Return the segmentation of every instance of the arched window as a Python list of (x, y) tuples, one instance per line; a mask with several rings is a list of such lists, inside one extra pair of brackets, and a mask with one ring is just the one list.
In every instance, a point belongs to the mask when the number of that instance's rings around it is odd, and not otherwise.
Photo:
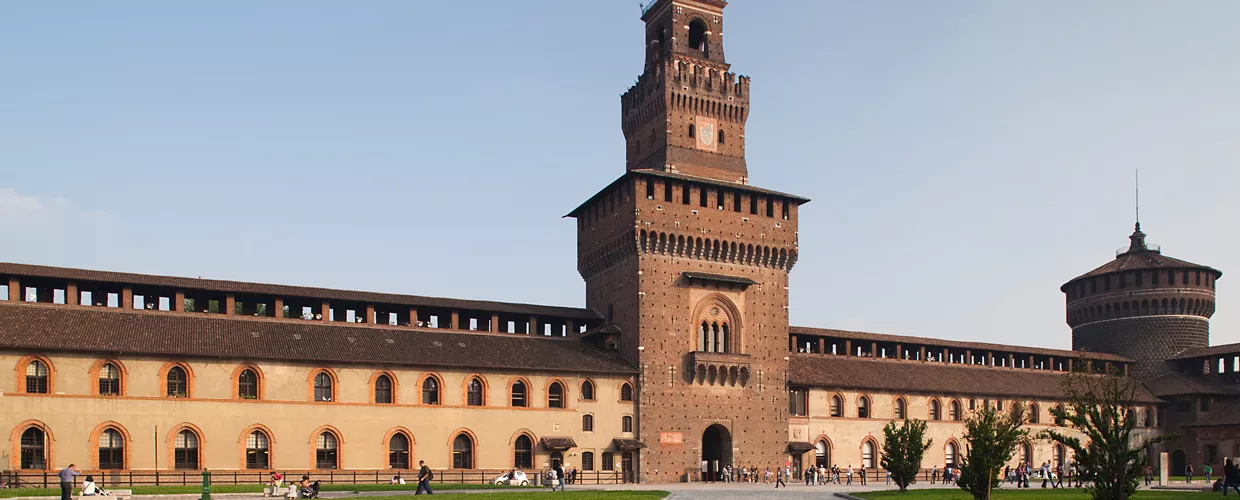
[(936, 421), (941, 420), (942, 415), (941, 412), (941, 406), (938, 400), (931, 399), (929, 402), (929, 419), (932, 421)]
[(374, 398), (375, 403), (386, 404), (393, 403), (393, 385), (391, 377), (385, 374), (381, 374), (375, 379), (374, 388), (375, 393)]
[(467, 406), (484, 406), (484, 392), (482, 382), (477, 378), (472, 378), (468, 384), (467, 391)]
[(962, 416), (961, 415), (961, 406), (959, 400), (953, 400), (949, 405), (949, 420), (954, 421), (960, 421)]
[(390, 469), (401, 470), (410, 468), (410, 439), (402, 432), (397, 432), (390, 437), (389, 442), (389, 453), (388, 460)]
[(39, 360), (33, 360), (28, 363), (26, 367), (25, 381), (26, 393), (39, 394), (45, 394), (49, 392), (49, 371), (47, 365)]
[(622, 432), (627, 433), (633, 433), (633, 417), (627, 415), (622, 417)]
[(531, 469), (533, 466), (533, 446), (532, 439), (526, 435), (518, 436), (514, 444), (514, 468), (521, 469)]
[(1032, 424), (1036, 424), (1040, 422), (1039, 408), (1036, 403), (1030, 403), (1028, 409), (1028, 422)]
[(581, 388), (581, 399), (587, 401), (591, 401), (595, 400), (594, 389), (594, 384), (591, 380), (587, 380), (582, 383)]
[(1027, 443), (1020, 444), (1020, 461), (1026, 464), (1032, 464), (1033, 457), (1033, 453), (1031, 445)]
[(322, 470), (339, 469), (338, 458), (338, 439), (332, 432), (325, 432), (320, 433), (316, 441), (316, 468)]
[(240, 373), (238, 377), (238, 396), (242, 399), (258, 399), (259, 393), (259, 379), (257, 373), (252, 369), (247, 368)]
[(815, 445), (815, 461), (814, 465), (817, 467), (830, 467), (833, 465), (830, 461), (830, 451), (829, 444), (824, 440), (820, 440)]
[(857, 408), (857, 418), (870, 418), (870, 402), (868, 396), (862, 396), (858, 399)]
[(906, 404), (905, 400), (901, 398), (897, 398), (894, 402), (894, 410), (893, 415), (895, 420), (902, 420), (906, 419)]
[(594, 452), (581, 452), (581, 469), (584, 471), (594, 471)]
[(945, 464), (948, 466), (955, 466), (956, 462), (956, 458), (957, 452), (956, 444), (952, 442), (948, 442), (945, 446)]
[(473, 443), (469, 436), (462, 433), (455, 438), (453, 444), (453, 469), (473, 469)]
[(174, 468), (180, 470), (195, 470), (199, 468), (199, 441), (197, 435), (188, 428), (179, 432), (176, 436), (174, 446)]
[(633, 390), (631, 384), (627, 383), (621, 385), (620, 392), (620, 401), (633, 401)]
[(582, 416), (582, 430), (586, 432), (593, 432), (593, 415), (587, 414)]
[(558, 382), (553, 382), (548, 389), (548, 408), (564, 408), (564, 386)]
[[(1055, 415), (1054, 418), (1055, 425), (1060, 426), (1065, 426), (1065, 420), (1057, 415)], [(1063, 414), (1063, 409), (1062, 405), (1055, 405), (1054, 409), (1056, 413)]]
[(861, 462), (863, 467), (867, 469), (871, 469), (875, 468), (875, 445), (873, 440), (866, 440), (862, 446), (862, 458)]
[(521, 381), (517, 381), (512, 384), (511, 391), (511, 406), (516, 407), (525, 407), (528, 405), (527, 394), (527, 388), (525, 383)]
[(1061, 467), (1065, 465), (1064, 460), (1065, 453), (1065, 449), (1062, 445), (1056, 444), (1053, 448), (1053, 467)]
[(20, 438), (20, 468), (28, 470), (47, 470), (46, 435), (42, 428), (36, 427), (30, 427), (23, 432)]
[(270, 458), (269, 438), (263, 431), (256, 430), (247, 435), (246, 448), (246, 469), (253, 470), (261, 470), (269, 468)]
[(184, 368), (180, 366), (174, 366), (167, 372), (166, 381), (166, 393), (167, 397), (185, 398), (189, 397), (188, 375)]
[(440, 403), (439, 384), (436, 378), (432, 376), (428, 376), (423, 382), (422, 387), (422, 403), (426, 405), (439, 405)]
[(99, 395), (110, 396), (119, 396), (121, 393), (121, 373), (114, 363), (106, 363), (100, 368), (98, 381)]
[(843, 417), (844, 413), (843, 406), (843, 399), (837, 395), (833, 395), (831, 399), (830, 406), (830, 417)]
[(320, 372), (315, 376), (314, 383), (314, 401), (331, 402), (334, 398), (332, 377), (327, 372)]
[(706, 37), (707, 25), (700, 19), (693, 19), (689, 25), (689, 48), (693, 50), (707, 51), (707, 44)]
[(125, 443), (121, 434), (115, 429), (110, 428), (103, 431), (100, 435), (98, 443), (98, 459), (99, 469), (104, 470), (119, 470), (125, 468)]

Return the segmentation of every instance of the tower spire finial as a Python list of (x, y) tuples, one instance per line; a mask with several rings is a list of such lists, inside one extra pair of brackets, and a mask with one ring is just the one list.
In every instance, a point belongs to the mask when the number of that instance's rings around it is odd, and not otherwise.
[(1135, 180), (1134, 184), (1135, 204), (1135, 230), (1140, 231), (1139, 203), (1139, 169), (1135, 169)]

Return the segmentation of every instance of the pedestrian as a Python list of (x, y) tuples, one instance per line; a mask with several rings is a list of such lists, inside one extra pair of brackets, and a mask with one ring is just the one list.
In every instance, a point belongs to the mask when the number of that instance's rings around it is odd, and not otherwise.
[[(557, 462), (552, 470), (554, 470), (560, 491), (566, 491), (566, 481), (564, 469), (562, 464)], [(553, 485), (552, 491), (555, 491), (555, 486)]]
[(891, 471), (888, 469), (885, 470), (886, 485), (890, 486), (891, 482)]
[(1211, 479), (1212, 469), (1211, 465), (1207, 463), (1208, 464), (1203, 464), (1203, 469), (1202, 469), (1204, 476), (1205, 482), (1210, 485)]
[(76, 477), (80, 475), (80, 472), (74, 463), (58, 472), (61, 485), (61, 500), (72, 500), (73, 487), (76, 481)]
[(859, 469), (860, 481), (862, 486), (867, 485), (867, 480), (868, 472), (865, 466), (861, 465)]
[(1151, 486), (1152, 478), (1152, 466), (1148, 464), (1143, 467), (1143, 471), (1145, 482), (1145, 486)]
[(936, 484), (938, 480), (938, 472), (937, 464), (936, 464), (932, 466), (932, 468), (930, 482), (932, 484)]
[(433, 473), (430, 468), (426, 466), (424, 461), (420, 459), (419, 464), (418, 485), (414, 495), (420, 495), (424, 491), (428, 494), (434, 494), (432, 489), (430, 483), (433, 478)]
[(1228, 485), (1235, 489), (1238, 495), (1240, 495), (1240, 470), (1233, 463), (1231, 458), (1227, 458), (1224, 465), (1223, 480), (1223, 484), (1222, 488), (1224, 496), (1228, 496)]
[(1056, 467), (1054, 471), (1054, 477), (1055, 481), (1052, 485), (1056, 488), (1063, 488), (1063, 477), (1065, 470), (1062, 463)]
[(1193, 474), (1194, 472), (1193, 466), (1190, 462), (1186, 467), (1186, 483), (1192, 483)]
[(852, 483), (853, 471), (853, 467), (852, 469), (851, 464), (849, 464), (847, 468), (846, 474), (847, 480), (847, 485), (851, 485)]
[(784, 480), (784, 468), (779, 468), (781, 469), (777, 469), (776, 480), (775, 488), (779, 488), (781, 485), (787, 489), (787, 485)]

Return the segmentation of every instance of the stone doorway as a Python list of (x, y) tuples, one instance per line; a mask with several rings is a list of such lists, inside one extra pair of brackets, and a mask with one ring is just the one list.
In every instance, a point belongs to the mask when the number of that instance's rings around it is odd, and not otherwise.
[(703, 433), (702, 442), (703, 481), (721, 481), (721, 472), (724, 466), (731, 465), (732, 457), (732, 440), (730, 432), (722, 424), (715, 424), (708, 427)]

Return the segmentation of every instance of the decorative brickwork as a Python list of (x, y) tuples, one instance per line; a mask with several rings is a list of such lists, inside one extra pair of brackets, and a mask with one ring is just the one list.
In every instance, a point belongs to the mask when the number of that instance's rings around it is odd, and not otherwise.
[(1121, 355), (1138, 361), (1130, 369), (1129, 374), (1139, 380), (1146, 380), (1171, 369), (1164, 363), (1167, 358), (1183, 349), (1209, 345), (1209, 323), (1207, 319), (1184, 316), (1143, 316), (1085, 324), (1073, 329), (1073, 348)]

